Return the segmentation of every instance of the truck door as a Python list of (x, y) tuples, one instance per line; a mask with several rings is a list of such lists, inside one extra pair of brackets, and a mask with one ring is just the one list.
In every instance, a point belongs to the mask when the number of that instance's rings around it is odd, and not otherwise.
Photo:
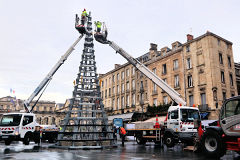
[(33, 116), (27, 115), (25, 115), (23, 119), (22, 126), (22, 133), (24, 134), (21, 134), (21, 138), (24, 138), (25, 134), (30, 131), (32, 132), (34, 129), (33, 120)]
[(169, 115), (167, 123), (167, 128), (172, 129), (175, 131), (173, 132), (178, 132), (179, 130), (179, 119), (178, 121), (179, 117), (179, 110), (177, 109), (178, 110), (173, 110), (169, 112), (168, 117)]
[(223, 130), (226, 135), (231, 136), (240, 136), (240, 100), (238, 96), (237, 98), (228, 100), (225, 102), (222, 108), (221, 115), (220, 123)]

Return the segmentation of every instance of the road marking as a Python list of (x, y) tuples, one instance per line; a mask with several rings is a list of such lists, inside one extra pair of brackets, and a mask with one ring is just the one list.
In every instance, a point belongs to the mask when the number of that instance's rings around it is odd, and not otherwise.
[(81, 155), (76, 155), (76, 157), (87, 159), (88, 159), (88, 157), (80, 156)]

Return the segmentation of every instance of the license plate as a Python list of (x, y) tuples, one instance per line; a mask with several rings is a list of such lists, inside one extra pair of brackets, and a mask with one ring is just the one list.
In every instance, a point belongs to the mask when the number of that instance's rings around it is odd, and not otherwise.
[(9, 137), (7, 136), (2, 136), (3, 139), (7, 139)]

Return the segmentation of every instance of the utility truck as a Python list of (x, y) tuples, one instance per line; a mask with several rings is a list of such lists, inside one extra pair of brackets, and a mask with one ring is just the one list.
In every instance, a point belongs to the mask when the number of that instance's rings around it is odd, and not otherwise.
[(236, 152), (240, 154), (240, 96), (236, 96), (228, 99), (224, 102), (220, 112), (219, 119), (216, 124), (218, 125), (213, 126), (207, 126), (203, 128), (200, 121), (195, 120), (195, 124), (194, 128), (198, 128), (198, 137), (197, 141), (198, 143), (198, 147), (209, 157), (221, 158), (226, 152), (228, 150), (236, 151)]
[[(72, 52), (77, 44), (82, 38), (85, 34), (81, 34), (78, 38), (62, 57), (60, 59), (46, 76), (37, 87), (31, 95), (26, 101), (24, 101), (25, 112), (13, 113), (9, 113), (3, 114), (2, 118), (0, 122), (0, 132), (2, 139), (3, 140), (4, 140), (6, 145), (10, 145), (12, 141), (23, 141), (24, 145), (28, 145), (31, 140), (35, 141), (37, 144), (40, 140), (40, 137), (50, 142), (54, 142), (57, 138), (58, 129), (56, 126), (52, 125), (39, 125), (37, 122), (36, 115), (32, 112), (38, 101), (42, 95), (52, 78), (55, 73), (68, 57)], [(33, 99), (42, 91), (38, 99), (34, 104), (33, 106), (29, 106)]]
[(175, 102), (179, 105), (173, 106), (173, 104), (169, 107), (168, 114), (166, 118), (166, 126), (165, 126), (157, 130), (163, 130), (161, 131), (157, 131), (151, 126), (150, 130), (142, 129), (132, 130), (128, 132), (137, 137), (137, 143), (138, 141), (141, 145), (147, 141), (152, 141), (156, 139), (156, 143), (162, 140), (161, 137), (162, 137), (164, 142), (168, 147), (172, 147), (180, 141), (186, 143), (193, 143), (194, 138), (197, 133), (197, 129), (194, 129), (194, 120), (200, 120), (199, 108), (186, 106), (186, 102), (181, 98), (181, 95), (165, 82), (138, 60), (134, 58), (112, 41), (107, 40), (107, 28), (104, 23), (104, 26), (101, 32), (95, 32), (94, 36), (95, 40), (103, 44), (107, 44), (111, 47), (118, 53), (122, 56), (131, 64), (143, 74), (147, 77), (162, 89), (172, 98), (173, 102)]

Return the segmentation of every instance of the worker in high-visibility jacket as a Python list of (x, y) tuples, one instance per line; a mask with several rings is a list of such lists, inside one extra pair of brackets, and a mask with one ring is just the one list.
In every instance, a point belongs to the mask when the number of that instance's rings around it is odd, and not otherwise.
[(122, 140), (122, 146), (124, 146), (124, 142), (126, 134), (126, 130), (122, 127), (120, 127), (120, 133)]
[(95, 22), (95, 24), (97, 28), (97, 32), (100, 32), (101, 30), (102, 23), (100, 21), (96, 21), (98, 22)]
[(88, 16), (86, 9), (85, 8), (82, 12), (81, 17), (81, 22), (83, 26), (86, 20), (87, 15)]

